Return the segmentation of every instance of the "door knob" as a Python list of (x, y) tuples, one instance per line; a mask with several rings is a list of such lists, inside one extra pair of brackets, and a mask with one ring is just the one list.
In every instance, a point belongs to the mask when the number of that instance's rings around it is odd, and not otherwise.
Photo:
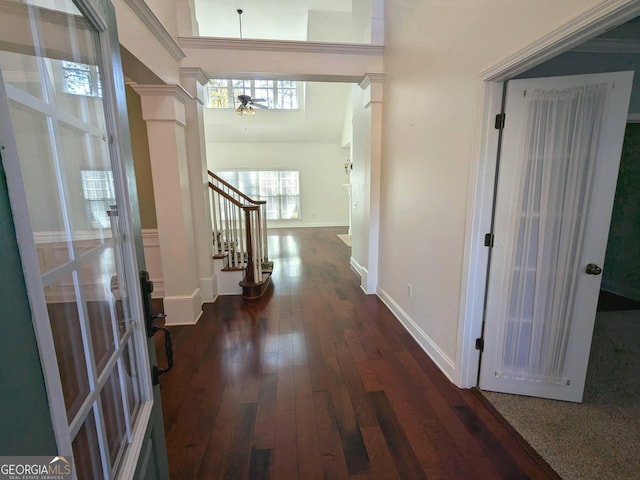
[(591, 263), (586, 266), (586, 273), (592, 275), (600, 275), (602, 272), (602, 270), (598, 265)]

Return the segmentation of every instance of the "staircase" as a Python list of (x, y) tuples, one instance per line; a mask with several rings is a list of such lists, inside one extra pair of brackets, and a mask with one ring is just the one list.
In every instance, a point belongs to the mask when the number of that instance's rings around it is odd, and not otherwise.
[(267, 230), (266, 223), (266, 201), (258, 201), (252, 199), (209, 170), (209, 183), (212, 218), (214, 253), (214, 262), (220, 265), (220, 275), (227, 278), (219, 278), (219, 289), (222, 294), (235, 293), (234, 287), (228, 284), (237, 282), (244, 299), (255, 299), (261, 297), (267, 289), (273, 269), (273, 263), (268, 260)]

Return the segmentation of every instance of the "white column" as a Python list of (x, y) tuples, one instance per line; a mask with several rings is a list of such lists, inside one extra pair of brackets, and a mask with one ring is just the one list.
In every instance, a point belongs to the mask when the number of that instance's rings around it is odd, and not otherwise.
[(213, 244), (211, 211), (208, 182), (208, 173), (205, 141), (203, 107), (205, 100), (205, 90), (204, 86), (208, 80), (201, 70), (196, 68), (185, 68), (180, 71), (182, 87), (194, 98), (185, 104), (186, 116), (186, 145), (189, 179), (191, 187), (191, 203), (199, 282), (203, 302), (213, 302), (217, 296), (217, 283), (213, 259)]
[(348, 227), (348, 231), (347, 233), (350, 237), (352, 233), (352, 187), (350, 183), (348, 184), (343, 184), (343, 186), (347, 189), (348, 193), (348, 208), (349, 216)]
[(361, 278), (365, 281), (360, 285), (367, 294), (376, 294), (378, 281), (379, 247), (380, 203), (380, 179), (382, 155), (382, 114), (383, 86), (384, 74), (367, 74), (359, 85), (365, 92), (364, 108), (370, 112), (370, 120), (371, 130), (370, 135), (368, 171), (368, 190), (367, 194), (369, 202), (368, 223), (368, 274)]
[(133, 85), (134, 90), (141, 96), (143, 118), (147, 124), (147, 128), (160, 246), (160, 250), (165, 288), (164, 309), (167, 316), (166, 325), (195, 324), (200, 317), (202, 301), (199, 285), (195, 243), (194, 239), (185, 132), (186, 121), (185, 104), (193, 99), (180, 85)]

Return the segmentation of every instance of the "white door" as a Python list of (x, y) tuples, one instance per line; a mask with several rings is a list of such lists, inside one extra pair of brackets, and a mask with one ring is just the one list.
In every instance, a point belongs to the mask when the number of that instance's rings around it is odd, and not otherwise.
[[(162, 426), (153, 423), (159, 405), (151, 383), (151, 368), (145, 328), (135, 245), (136, 229), (130, 214), (135, 193), (127, 186), (126, 129), (122, 130), (124, 94), (118, 57), (112, 50), (118, 47), (112, 6), (105, 0), (1, 0), (0, 5), (0, 145), (44, 376), (58, 455), (67, 458), (74, 467), (74, 478), (83, 479), (168, 478)], [(155, 428), (156, 440), (150, 439), (150, 430)]]
[(578, 402), (582, 400), (604, 258), (633, 76), (633, 72), (613, 73), (510, 81), (507, 85), (506, 114), (497, 191), (493, 247), (489, 277), (483, 352), (480, 373), (480, 389)]

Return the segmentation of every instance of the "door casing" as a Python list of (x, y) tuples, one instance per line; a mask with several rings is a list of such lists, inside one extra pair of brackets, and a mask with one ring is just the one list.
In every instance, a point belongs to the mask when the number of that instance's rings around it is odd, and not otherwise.
[(487, 285), (488, 248), (484, 246), (484, 235), (490, 231), (493, 212), (493, 202), (498, 150), (498, 131), (494, 127), (495, 115), (501, 113), (504, 82), (547, 60), (556, 56), (613, 27), (640, 15), (640, 4), (633, 0), (611, 0), (592, 8), (575, 19), (506, 58), (479, 74), (484, 82), (483, 107), (479, 121), (480, 127), (477, 133), (479, 147), (477, 161), (472, 163), (470, 175), (471, 194), (467, 217), (465, 247), (457, 348), (455, 383), (459, 388), (469, 388), (477, 386), (480, 358), (480, 353), (476, 348), (476, 339), (481, 337), (485, 297)]

